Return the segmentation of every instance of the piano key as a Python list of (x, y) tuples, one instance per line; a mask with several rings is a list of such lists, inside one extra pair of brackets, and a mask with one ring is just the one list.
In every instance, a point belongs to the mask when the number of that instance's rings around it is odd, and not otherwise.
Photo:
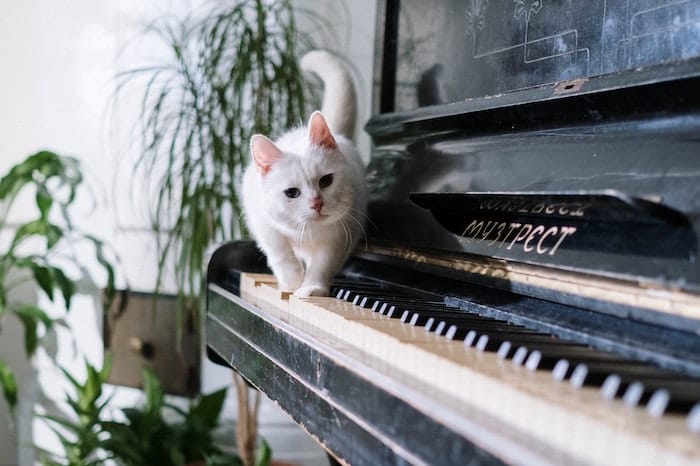
[[(662, 455), (654, 444), (633, 433), (634, 442), (625, 441), (624, 447), (617, 441), (619, 429), (623, 426), (642, 434), (652, 428), (632, 413), (642, 410), (616, 409), (617, 402), (611, 405), (596, 403), (586, 386), (574, 392), (567, 392), (568, 384), (560, 390), (549, 393), (547, 381), (549, 376), (538, 371), (507, 371), (508, 365), (497, 364), (496, 353), (480, 353), (462, 343), (454, 342), (425, 331), (347, 303), (339, 302), (343, 306), (334, 306), (332, 297), (304, 300), (291, 296), (288, 303), (280, 299), (279, 306), (291, 316), (302, 316), (313, 327), (333, 335), (329, 342), (340, 340), (343, 345), (350, 345), (375, 356), (400, 371), (404, 371), (421, 383), (431, 382), (450, 396), (495, 416), (506, 416), (514, 429), (524, 432), (537, 432), (558, 445), (571, 443), (570, 431), (586, 424), (589, 440), (591, 435), (610, 440), (607, 448), (601, 448), (607, 456), (590, 456), (590, 463), (608, 461), (612, 458), (629, 461), (630, 456), (620, 456), (621, 451), (631, 452), (644, 451), (645, 457), (652, 451), (654, 455)], [(677, 436), (678, 425), (664, 416), (661, 420), (666, 432)], [(590, 454), (586, 441), (571, 446), (583, 458)], [(572, 409), (562, 418), (563, 411), (555, 403), (568, 404)], [(683, 449), (698, 448), (682, 438)], [(623, 417), (623, 422), (611, 422), (601, 421), (606, 417), (613, 419)], [(422, 368), (419, 372), (410, 372), (416, 367)], [(690, 428), (683, 425), (683, 429), (688, 432)], [(327, 312), (323, 306), (331, 306)]]
[(555, 346), (545, 347), (539, 346), (532, 346), (533, 350), (528, 358), (528, 368), (532, 370), (538, 369), (551, 370), (562, 360), (566, 361), (574, 366), (579, 363), (590, 361), (607, 361), (619, 363), (619, 364), (632, 363), (638, 364), (639, 362), (623, 358), (613, 353), (596, 350), (586, 346), (577, 346), (563, 346), (559, 347)]
[(365, 307), (366, 307), (376, 312), (381, 312), (391, 307), (393, 307), (402, 312), (406, 310), (416, 312), (430, 312), (434, 313), (447, 308), (441, 303), (428, 303), (418, 304), (404, 303), (394, 300), (370, 299)]
[(662, 391), (657, 396), (654, 406), (648, 408), (654, 415), (663, 406), (664, 410), (679, 412), (686, 412), (691, 409), (694, 404), (700, 402), (700, 381), (687, 378), (679, 378), (673, 374), (663, 377), (641, 376), (612, 374), (605, 381), (601, 390), (601, 397), (610, 400), (619, 396), (627, 406), (648, 405), (656, 393)]
[[(643, 362), (632, 360), (624, 360), (608, 359), (604, 358), (598, 359), (593, 358), (583, 359), (576, 357), (572, 357), (568, 359), (562, 359), (557, 363), (552, 371), (552, 375), (555, 380), (561, 381), (569, 379), (571, 385), (578, 388), (582, 386), (601, 386), (609, 375), (614, 373), (622, 368), (636, 368), (647, 373), (654, 368)], [(572, 379), (575, 372), (576, 378)]]
[(691, 432), (700, 434), (700, 403), (697, 403), (691, 410), (687, 417), (686, 422), (687, 427)]
[[(511, 347), (510, 351), (506, 354), (505, 358), (512, 357), (520, 348), (524, 348), (525, 353), (524, 356), (536, 351), (540, 354), (544, 351), (557, 351), (561, 354), (567, 354), (571, 355), (576, 354), (582, 355), (582, 357), (594, 353), (594, 350), (586, 346), (558, 339), (548, 335), (530, 334), (522, 334), (510, 339), (503, 341)], [(521, 364), (526, 361), (520, 361)]]
[[(667, 379), (676, 376), (675, 374), (642, 362), (621, 364), (613, 361), (594, 361), (596, 362), (579, 363), (575, 369), (576, 379), (572, 373), (571, 384), (576, 387), (587, 385), (603, 386), (610, 375), (619, 375), (630, 383), (638, 378), (654, 378)], [(605, 392), (606, 394), (610, 393), (611, 388), (607, 388)]]

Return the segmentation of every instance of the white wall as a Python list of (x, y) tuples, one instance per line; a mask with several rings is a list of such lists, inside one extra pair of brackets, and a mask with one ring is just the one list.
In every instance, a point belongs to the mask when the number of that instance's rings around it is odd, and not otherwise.
[[(156, 266), (154, 243), (148, 229), (147, 216), (141, 194), (132, 192), (130, 167), (136, 155), (128, 133), (135, 114), (131, 108), (121, 106), (118, 121), (110, 121), (107, 109), (113, 86), (112, 78), (116, 72), (156, 52), (145, 42), (129, 48), (142, 21), (158, 12), (183, 12), (195, 7), (202, 0), (100, 0), (25, 0), (20, 2), (3, 1), (0, 5), (0, 174), (29, 154), (44, 148), (81, 158), (89, 187), (98, 200), (95, 205), (84, 196), (73, 213), (79, 226), (106, 240), (118, 251), (124, 266), (125, 276), (132, 288), (147, 291), (153, 288)], [(105, 278), (97, 274), (80, 280), (80, 293), (67, 320), (71, 331), (60, 330), (47, 341), (47, 346), (31, 362), (24, 359), (18, 323), (4, 320), (0, 341), (0, 355), (11, 363), (21, 385), (19, 416), (16, 426), (4, 422), (8, 417), (4, 401), (0, 401), (0, 465), (32, 465), (35, 460), (31, 442), (50, 442), (50, 436), (41, 423), (29, 422), (35, 401), (44, 397), (58, 403), (63, 396), (54, 360), (80, 376), (83, 355), (98, 365), (102, 358), (100, 290)], [(322, 13), (335, 20), (342, 42), (338, 50), (349, 58), (359, 72), (360, 114), (358, 128), (362, 126), (369, 116), (371, 88), (370, 72), (373, 62), (374, 1), (345, 1), (351, 16), (340, 19), (332, 0)], [(304, 464), (318, 464), (322, 457), (319, 450), (304, 445), (305, 434), (290, 431), (289, 422), (270, 402), (262, 407), (262, 434), (270, 441), (276, 454), (283, 454), (302, 437), (297, 457), (292, 451), (285, 458)], [(203, 367), (203, 390), (208, 391), (230, 382), (230, 371), (207, 363)], [(34, 290), (21, 290), (23, 299), (42, 299), (56, 317), (65, 314), (59, 306), (52, 306)], [(16, 222), (25, 219), (32, 199), (24, 199), (13, 215)], [(360, 132), (359, 142), (364, 153), (369, 151), (369, 140)], [(126, 391), (120, 397), (125, 402), (133, 399), (134, 393)], [(235, 414), (231, 399), (226, 407), (229, 415)], [(317, 2), (305, 0), (313, 8), (319, 7)], [(166, 290), (173, 290), (172, 283), (166, 283)]]

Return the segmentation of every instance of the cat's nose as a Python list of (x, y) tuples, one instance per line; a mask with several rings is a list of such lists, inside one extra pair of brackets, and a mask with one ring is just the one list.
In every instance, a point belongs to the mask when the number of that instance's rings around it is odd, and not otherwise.
[(322, 208), (324, 204), (322, 199), (319, 197), (314, 197), (311, 202), (311, 209), (319, 213), (320, 213)]

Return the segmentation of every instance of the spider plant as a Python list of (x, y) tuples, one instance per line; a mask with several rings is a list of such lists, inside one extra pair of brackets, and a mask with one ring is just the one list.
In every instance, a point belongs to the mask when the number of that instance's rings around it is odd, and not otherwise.
[(151, 223), (158, 242), (158, 272), (156, 291), (160, 289), (170, 258), (174, 258), (174, 273), (181, 313), (187, 308), (197, 316), (207, 249), (213, 244), (246, 236), (246, 229), (240, 214), (237, 184), (247, 164), (249, 138), (256, 133), (275, 135), (300, 123), (306, 114), (311, 90), (303, 78), (298, 62), (300, 53), (313, 47), (312, 38), (298, 29), (296, 14), (302, 14), (316, 24), (320, 21), (311, 11), (293, 9), (290, 0), (234, 0), (216, 3), (202, 17), (164, 18), (149, 24), (146, 32), (158, 39), (167, 52), (163, 63), (128, 70), (118, 76), (116, 96), (122, 94), (127, 86), (140, 85), (140, 155), (136, 169), (148, 176), (135, 176), (148, 181), (147, 191), (152, 194)]
[[(80, 265), (80, 260), (69, 250), (79, 243), (87, 243), (93, 248), (96, 260), (107, 274), (106, 297), (111, 300), (115, 291), (115, 275), (113, 266), (106, 256), (104, 244), (98, 239), (81, 231), (72, 224), (68, 209), (74, 201), (78, 188), (82, 182), (82, 176), (78, 160), (48, 151), (42, 151), (32, 155), (13, 167), (0, 180), (0, 231), (10, 233), (10, 240), (0, 246), (0, 325), (6, 317), (12, 315), (20, 321), (24, 329), (24, 350), (29, 357), (37, 350), (41, 336), (50, 330), (55, 323), (45, 310), (33, 303), (19, 302), (12, 299), (12, 291), (21, 285), (32, 282), (52, 301), (60, 298), (70, 311), (72, 298), (76, 291), (75, 283), (66, 271), (68, 267)], [(10, 224), (10, 215), (20, 196), (31, 193), (34, 197), (36, 208), (36, 217), (18, 225)], [(17, 401), (17, 385), (9, 366), (0, 358), (0, 387), (9, 406), (13, 408)]]

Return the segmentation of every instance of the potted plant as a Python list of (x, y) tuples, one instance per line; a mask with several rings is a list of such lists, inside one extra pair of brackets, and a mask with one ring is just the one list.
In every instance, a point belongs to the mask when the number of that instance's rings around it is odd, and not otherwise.
[(100, 370), (86, 362), (86, 377), (82, 383), (64, 370), (64, 374), (70, 383), (71, 393), (66, 393), (66, 401), (72, 412), (72, 419), (48, 415), (43, 416), (58, 437), (64, 451), (57, 453), (42, 450), (42, 464), (46, 466), (89, 466), (101, 464), (108, 459), (119, 465), (201, 466), (239, 466), (241, 462), (237, 455), (224, 453), (214, 442), (213, 431), (217, 426), (226, 393), (224, 389), (196, 397), (184, 408), (167, 400), (157, 379), (151, 370), (144, 368), (143, 375), (144, 400), (143, 405), (119, 409), (121, 416), (112, 416), (107, 408), (111, 399), (105, 393), (104, 387), (111, 368), (110, 359), (106, 358), (104, 365)]
[[(164, 46), (167, 53), (164, 62), (125, 71), (118, 76), (116, 98), (135, 85), (140, 86), (140, 156), (136, 169), (147, 175), (133, 178), (149, 180), (153, 192), (151, 221), (158, 243), (158, 262), (157, 293), (170, 258), (174, 256), (174, 271), (181, 312), (193, 312), (197, 323), (204, 282), (204, 274), (207, 250), (214, 244), (247, 236), (240, 212), (237, 185), (248, 162), (248, 143), (254, 133), (276, 135), (298, 124), (308, 115), (309, 96), (314, 97), (302, 75), (297, 61), (303, 52), (315, 48), (311, 36), (299, 30), (295, 14), (302, 14), (307, 22), (322, 30), (325, 22), (311, 11), (294, 9), (290, 0), (233, 0), (215, 4), (203, 16), (180, 19), (170, 17), (155, 21), (147, 27), (147, 33), (156, 37)], [(245, 383), (239, 380), (236, 385), (239, 404), (238, 445), (244, 464), (252, 464), (254, 455), (251, 449), (255, 444), (257, 393), (250, 397)]]

